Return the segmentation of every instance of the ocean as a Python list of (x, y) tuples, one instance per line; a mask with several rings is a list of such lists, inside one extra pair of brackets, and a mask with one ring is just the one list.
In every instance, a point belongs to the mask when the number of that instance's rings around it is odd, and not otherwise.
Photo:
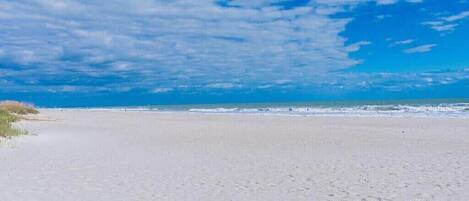
[(469, 118), (469, 99), (419, 99), (417, 100), (398, 100), (376, 101), (324, 101), (302, 102), (261, 103), (212, 104), (197, 104), (175, 105), (155, 105), (135, 106), (80, 108), (78, 109), (108, 110), (109, 109), (115, 110), (138, 111), (171, 112), (205, 113), (216, 114), (246, 114), (269, 115), (283, 115), (306, 116), (350, 116), (405, 117), (446, 117)]

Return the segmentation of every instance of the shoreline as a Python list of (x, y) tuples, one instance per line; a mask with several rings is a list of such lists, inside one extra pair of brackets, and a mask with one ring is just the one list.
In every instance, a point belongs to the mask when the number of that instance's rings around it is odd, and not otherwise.
[(148, 109), (144, 108), (140, 109), (126, 108), (39, 108), (40, 111), (93, 111), (126, 112), (146, 112), (150, 113), (171, 114), (188, 114), (215, 115), (220, 115), (261, 116), (274, 116), (297, 117), (335, 117), (339, 118), (344, 117), (355, 118), (432, 118), (443, 119), (447, 118), (456, 119), (469, 119), (469, 112), (465, 112), (468, 114), (460, 115), (453, 115), (437, 114), (439, 115), (421, 113), (423, 114), (408, 113), (390, 114), (385, 112), (381, 113), (369, 114), (357, 114), (353, 113), (335, 114), (316, 114), (312, 113), (310, 114), (278, 113), (256, 112), (204, 112), (196, 111), (178, 110), (180, 111), (172, 110), (168, 110)]

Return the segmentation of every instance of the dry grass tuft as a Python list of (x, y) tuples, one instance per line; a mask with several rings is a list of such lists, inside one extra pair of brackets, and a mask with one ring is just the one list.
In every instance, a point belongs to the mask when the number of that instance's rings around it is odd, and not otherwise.
[(1, 102), (0, 103), (0, 110), (10, 113), (22, 115), (31, 114), (38, 114), (39, 112), (35, 109), (31, 105), (15, 101), (3, 101)]
[(16, 136), (24, 134), (26, 134), (26, 132), (12, 127), (12, 123), (18, 120), (18, 117), (7, 112), (2, 110), (0, 110), (0, 137), (9, 137)]
[(15, 101), (1, 101), (0, 104), (0, 137), (9, 137), (27, 134), (27, 132), (16, 128), (12, 127), (12, 123), (19, 120), (21, 116), (18, 115), (20, 115), (35, 114), (40, 113), (30, 105), (22, 103)]

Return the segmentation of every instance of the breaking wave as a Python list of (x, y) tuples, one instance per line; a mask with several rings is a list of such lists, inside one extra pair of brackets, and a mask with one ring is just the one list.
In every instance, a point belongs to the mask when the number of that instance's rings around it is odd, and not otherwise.
[(446, 117), (465, 117), (469, 118), (469, 103), (452, 103), (450, 104), (424, 105), (364, 105), (358, 106), (336, 107), (315, 106), (279, 107), (262, 107), (254, 108), (232, 107), (202, 108), (193, 108), (187, 109), (188, 112), (203, 113), (235, 113), (258, 114), (279, 114), (292, 115), (315, 116), (399, 116)]

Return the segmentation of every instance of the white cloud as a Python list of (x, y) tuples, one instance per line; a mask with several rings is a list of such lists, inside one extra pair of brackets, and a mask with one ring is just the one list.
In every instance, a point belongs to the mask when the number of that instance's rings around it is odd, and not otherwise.
[(366, 1), (319, 1), (304, 6), (286, 10), (270, 5), (283, 1), (234, 1), (230, 2), (242, 7), (223, 7), (211, 0), (191, 1), (184, 0), (174, 1), (127, 0), (99, 1), (71, 1), (42, 0), (37, 1), (0, 1), (0, 12), (11, 17), (0, 22), (0, 49), (9, 49), (3, 55), (9, 59), (8, 64), (20, 65), (31, 77), (48, 77), (47, 73), (54, 73), (60, 77), (68, 77), (72, 74), (82, 76), (83, 80), (109, 76), (112, 81), (127, 80), (153, 88), (162, 84), (168, 87), (195, 83), (202, 86), (218, 80), (239, 79), (239, 82), (264, 83), (274, 80), (304, 77), (312, 77), (317, 74), (347, 68), (355, 65), (360, 62), (348, 56), (349, 52), (356, 51), (368, 42), (360, 42), (347, 46), (345, 44), (347, 39), (339, 35), (352, 19), (344, 19), (332, 18), (324, 14), (324, 9), (331, 9), (330, 14), (341, 10), (341, 6), (359, 3)]
[(128, 62), (115, 62), (111, 65), (113, 66), (113, 70), (120, 71), (128, 71), (133, 69), (132, 66), (132, 64)]
[(412, 3), (421, 3), (424, 1), (422, 0), (406, 0), (407, 2)]
[(426, 22), (422, 23), (422, 24), (430, 26), (433, 29), (440, 32), (447, 31), (453, 31), (457, 26), (457, 24), (445, 24), (444, 22), (440, 21), (428, 21), (430, 22)]
[(437, 31), (452, 31), (459, 25), (455, 24), (445, 24), (447, 25), (436, 26), (432, 26), (433, 29)]
[(233, 83), (213, 83), (206, 85), (207, 88), (222, 89), (226, 89), (237, 88), (241, 87), (241, 85)]
[(275, 80), (299, 80), (310, 84), (318, 75), (348, 68), (361, 62), (348, 55), (371, 42), (363, 41), (348, 45), (348, 40), (341, 34), (353, 18), (338, 18), (329, 16), (338, 12), (347, 11), (361, 4), (372, 2), (381, 5), (396, 4), (396, 0), (316, 0), (292, 9), (282, 9), (280, 5), (287, 0), (262, 0), (258, 1), (240, 0), (227, 2), (228, 6), (223, 6), (222, 1), (204, 0), (120, 0), (98, 1), (72, 0), (25, 0), (23, 1), (0, 1), (0, 41), (2, 73), (7, 72), (10, 77), (19, 77), (16, 83), (26, 83), (31, 80), (36, 80), (39, 85), (80, 85), (79, 90), (93, 88), (104, 90), (127, 87), (134, 88), (142, 87), (149, 91), (160, 88), (176, 89), (180, 86), (194, 86), (218, 88), (234, 88), (248, 85), (276, 85)]
[(414, 40), (412, 39), (406, 39), (408, 40), (403, 40), (394, 42), (393, 45), (401, 45), (410, 44), (414, 42)]
[(173, 88), (156, 88), (152, 90), (152, 93), (165, 93), (173, 91)]
[(460, 13), (459, 14), (450, 16), (443, 18), (445, 20), (449, 22), (451, 22), (463, 19), (467, 17), (469, 17), (469, 11), (465, 11)]
[(383, 20), (383, 19), (392, 17), (393, 16), (388, 14), (386, 15), (378, 15), (375, 17), (379, 20)]
[(425, 44), (427, 45), (423, 45), (408, 49), (404, 50), (404, 53), (410, 54), (415, 53), (419, 53), (428, 52), (432, 50), (432, 48), (436, 46), (436, 44)]
[(376, 0), (377, 4), (382, 5), (387, 5), (396, 3), (398, 0), (377, 0), (377, 2)]
[(292, 82), (292, 80), (282, 79), (278, 80), (275, 80), (274, 83), (280, 85), (287, 84)]
[(336, 6), (347, 5), (347, 6), (351, 5), (355, 5), (363, 3), (372, 2), (376, 2), (377, 5), (388, 5), (393, 4), (398, 2), (400, 0), (318, 0), (314, 1), (310, 1), (319, 4), (331, 6)]
[(372, 43), (368, 41), (360, 41), (355, 43), (354, 43), (348, 46), (346, 47), (348, 48), (346, 48), (348, 52), (354, 52), (359, 50), (362, 46), (369, 45)]
[(459, 24), (461, 20), (467, 17), (469, 17), (469, 11), (465, 11), (458, 14), (440, 18), (440, 20), (436, 21), (430, 21), (424, 22), (421, 24), (429, 26), (433, 29), (440, 32), (452, 31), (456, 30), (455, 29)]
[(60, 91), (67, 92), (74, 92), (78, 90), (79, 89), (75, 86), (63, 86), (62, 90)]

